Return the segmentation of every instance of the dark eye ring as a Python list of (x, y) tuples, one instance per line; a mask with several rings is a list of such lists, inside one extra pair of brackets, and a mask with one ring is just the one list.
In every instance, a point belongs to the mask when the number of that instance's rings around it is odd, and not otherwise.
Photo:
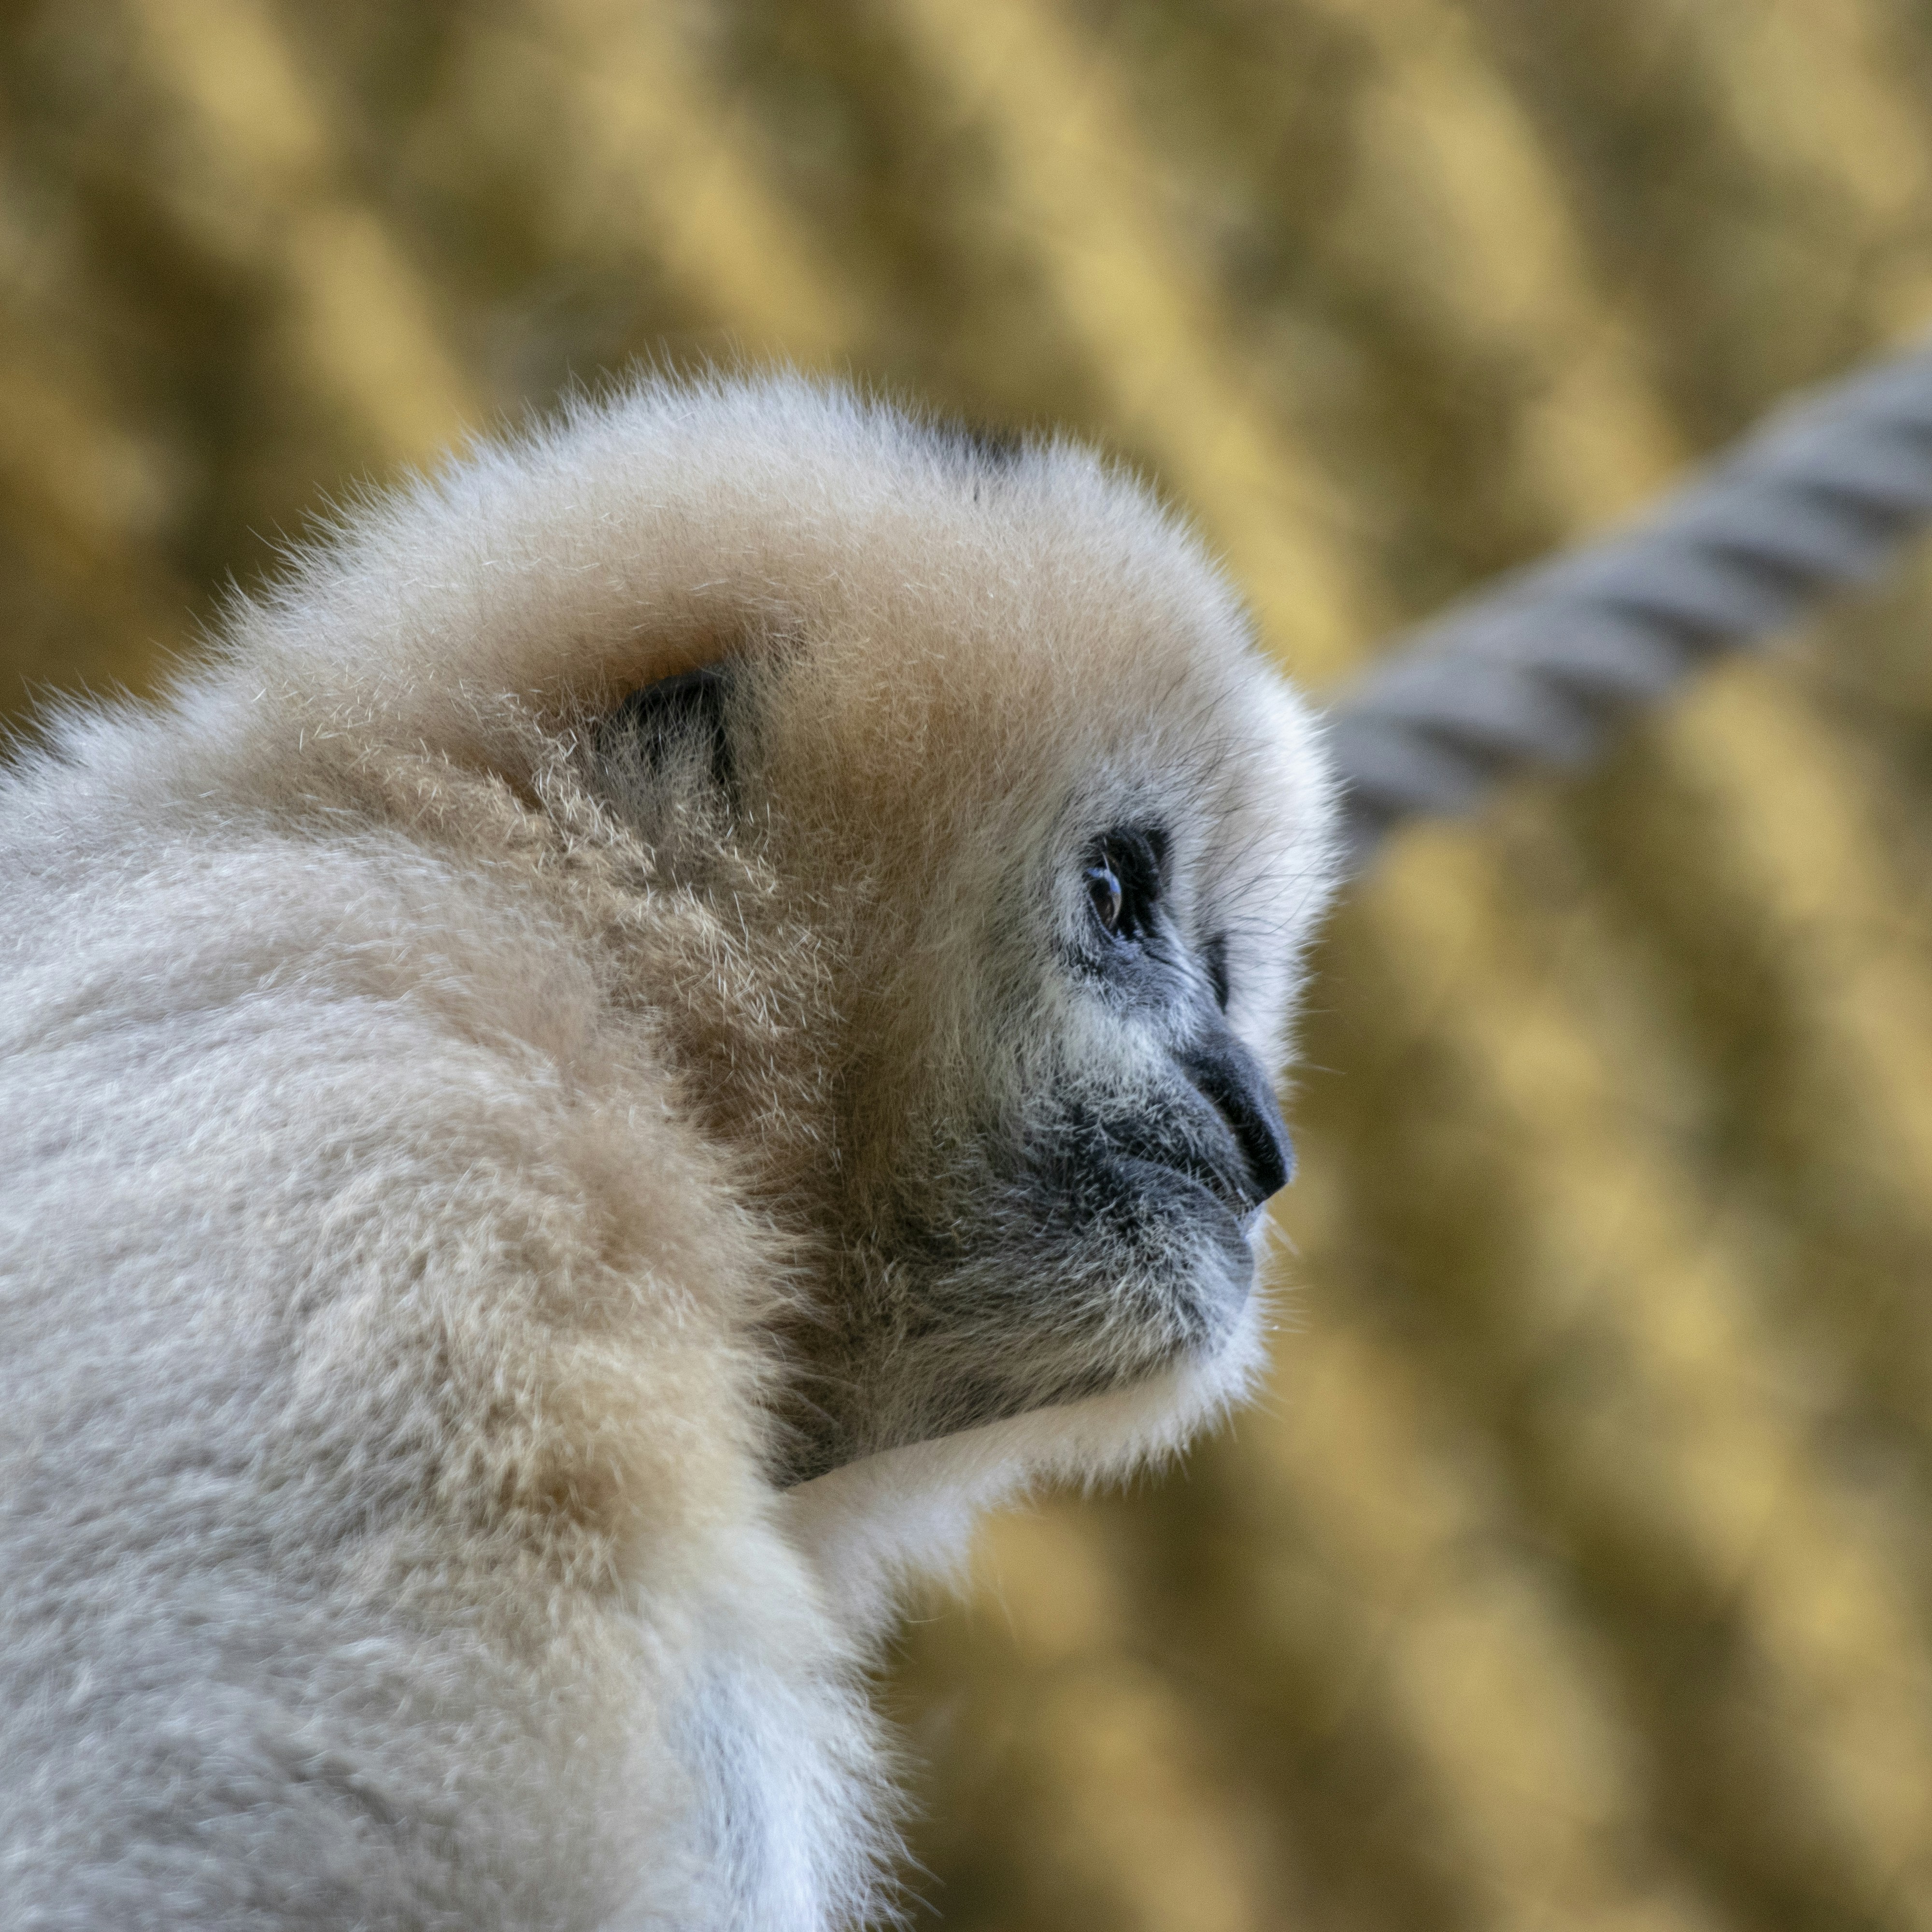
[(1134, 828), (1112, 832), (1088, 848), (1082, 875), (1094, 916), (1102, 931), (1112, 940), (1138, 943), (1151, 936), (1150, 916), (1160, 896), (1166, 838), (1162, 830)]

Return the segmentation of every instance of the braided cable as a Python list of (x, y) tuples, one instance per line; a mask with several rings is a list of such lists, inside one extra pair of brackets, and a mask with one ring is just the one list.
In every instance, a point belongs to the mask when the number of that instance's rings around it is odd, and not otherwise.
[(1720, 650), (1742, 646), (1784, 626), (1824, 592), (1876, 576), (1900, 542), (1932, 515), (1932, 344), (1796, 398), (1636, 523), (1608, 538), (1526, 568), (1411, 632), (1343, 692), (1329, 710), (1330, 740), (1347, 788), (1346, 831), (1355, 870), (1364, 867), (1387, 832), (1403, 818), (1466, 811), (1498, 778), (1527, 765), (1579, 764), (1595, 753), (1618, 713), (1660, 697)]

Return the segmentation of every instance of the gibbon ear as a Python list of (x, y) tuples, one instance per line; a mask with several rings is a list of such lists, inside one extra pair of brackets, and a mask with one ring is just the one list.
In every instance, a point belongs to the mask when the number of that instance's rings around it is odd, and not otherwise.
[(601, 722), (597, 734), (598, 750), (609, 766), (626, 772), (634, 783), (651, 790), (701, 771), (730, 802), (735, 802), (736, 766), (730, 718), (736, 680), (729, 662), (707, 665), (658, 680), (633, 692)]

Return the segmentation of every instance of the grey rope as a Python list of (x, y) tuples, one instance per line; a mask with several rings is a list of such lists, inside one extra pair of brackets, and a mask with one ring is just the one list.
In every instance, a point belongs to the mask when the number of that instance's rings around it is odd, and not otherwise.
[(1348, 790), (1347, 831), (1358, 870), (1400, 820), (1468, 809), (1496, 778), (1529, 764), (1576, 764), (1594, 753), (1618, 712), (1660, 695), (1706, 660), (1785, 626), (1816, 597), (1875, 575), (1899, 542), (1932, 514), (1932, 346), (1880, 364), (1789, 403), (1712, 465), (1624, 531), (1520, 572), (1409, 634), (1342, 693), (1330, 709), (1330, 740)]

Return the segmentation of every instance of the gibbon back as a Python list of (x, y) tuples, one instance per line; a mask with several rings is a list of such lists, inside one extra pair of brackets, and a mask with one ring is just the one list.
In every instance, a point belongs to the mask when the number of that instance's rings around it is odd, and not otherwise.
[(883, 1910), (893, 1849), (890, 1764), (860, 1678), (904, 1575), (952, 1562), (977, 1510), (1046, 1475), (1102, 1475), (1168, 1450), (1246, 1385), (1264, 1325), (1252, 1279), (1266, 1201), (1292, 1164), (1274, 1096), (1307, 940), (1331, 889), (1334, 804), (1316, 734), (1198, 544), (1137, 484), (1068, 444), (992, 446), (836, 391), (782, 380), (640, 386), (352, 510), (278, 590), (230, 610), (219, 650), (162, 705), (70, 712), (4, 776), (0, 816), (7, 995), (0, 1009), (0, 1876), (12, 1927), (830, 1928)]

